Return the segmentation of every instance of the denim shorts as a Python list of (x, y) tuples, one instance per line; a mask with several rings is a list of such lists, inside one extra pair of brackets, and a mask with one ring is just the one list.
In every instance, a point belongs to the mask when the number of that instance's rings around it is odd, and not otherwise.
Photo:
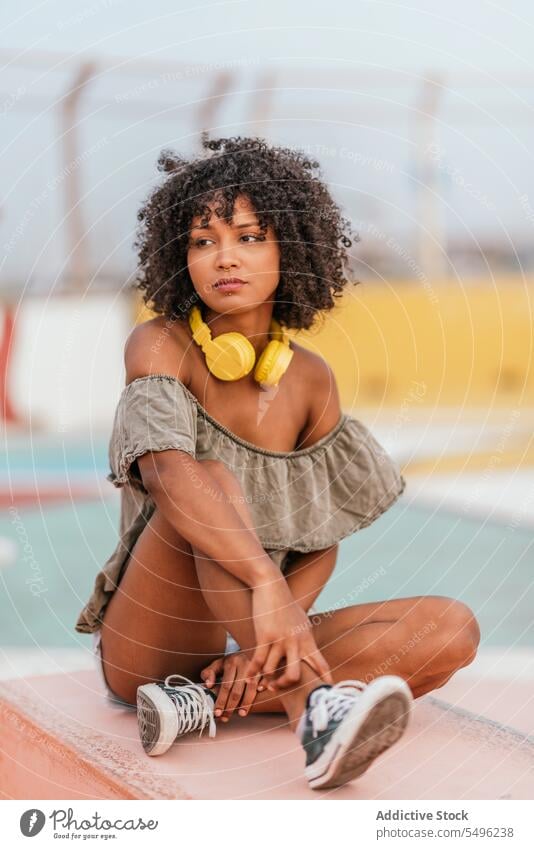
[[(136, 710), (136, 706), (123, 700), (114, 693), (109, 686), (105, 678), (104, 670), (102, 661), (101, 640), (101, 632), (98, 630), (92, 634), (93, 640), (92, 650), (99, 678), (104, 689), (109, 706), (119, 709)], [(227, 641), (225, 649), (225, 655), (239, 650), (239, 644), (227, 633)]]

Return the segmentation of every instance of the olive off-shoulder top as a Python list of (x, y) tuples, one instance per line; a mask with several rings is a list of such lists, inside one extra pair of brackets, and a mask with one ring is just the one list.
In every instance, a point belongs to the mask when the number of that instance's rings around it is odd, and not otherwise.
[(289, 552), (306, 552), (325, 549), (372, 523), (394, 503), (405, 489), (406, 482), (395, 462), (384, 450), (364, 424), (345, 412), (333, 429), (311, 446), (289, 452), (273, 451), (261, 448), (237, 436), (210, 415), (182, 382), (168, 375), (153, 374), (135, 380), (125, 386), (118, 401), (109, 446), (110, 474), (106, 477), (116, 487), (121, 488), (119, 543), (96, 577), (92, 595), (80, 613), (75, 627), (78, 632), (89, 633), (99, 630), (105, 609), (123, 574), (133, 547), (155, 508), (155, 504), (143, 485), (136, 460), (146, 452), (179, 449), (197, 460), (218, 459), (228, 466), (241, 483), (260, 543), (282, 570)]

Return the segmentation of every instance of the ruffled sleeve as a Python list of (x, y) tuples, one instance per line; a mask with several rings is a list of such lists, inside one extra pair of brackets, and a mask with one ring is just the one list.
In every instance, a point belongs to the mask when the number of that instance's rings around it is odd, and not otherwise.
[(109, 446), (109, 460), (111, 472), (106, 478), (119, 488), (130, 482), (136, 488), (144, 489), (137, 463), (137, 458), (148, 452), (179, 449), (195, 457), (197, 436), (197, 411), (183, 385), (178, 381), (164, 375), (150, 375), (134, 380), (124, 388), (116, 409)]

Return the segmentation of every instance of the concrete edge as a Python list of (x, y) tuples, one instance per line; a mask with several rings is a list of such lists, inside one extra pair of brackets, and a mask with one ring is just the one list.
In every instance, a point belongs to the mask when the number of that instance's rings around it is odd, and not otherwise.
[(424, 698), (429, 707), (445, 716), (445, 720), (459, 727), (463, 733), (471, 739), (485, 742), (497, 748), (503, 749), (525, 758), (534, 765), (534, 737), (528, 734), (489, 718), (435, 697), (428, 694)]
[[(57, 798), (62, 798), (61, 787), (78, 794), (72, 798), (104, 798), (174, 800), (190, 800), (196, 797), (189, 794), (173, 775), (158, 775), (152, 762), (142, 752), (138, 755), (117, 743), (108, 735), (61, 714), (31, 692), (31, 687), (26, 680), (0, 683), (0, 726), (3, 730), (2, 751), (8, 768), (19, 769), (18, 788), (25, 787), (25, 777), (35, 776), (38, 786), (41, 765), (46, 764), (43, 780), (53, 792), (58, 788)], [(529, 772), (534, 769), (534, 737), (428, 694), (419, 701), (420, 708), (419, 721), (426, 727), (450, 728), (451, 737), (463, 736), (485, 748), (506, 755)], [(36, 752), (40, 759), (34, 760)]]
[(160, 776), (148, 770), (146, 756), (139, 757), (99, 732), (85, 726), (80, 726), (56, 713), (48, 706), (34, 699), (21, 689), (21, 681), (12, 683), (6, 682), (0, 683), (0, 721), (14, 728), (17, 733), (26, 737), (31, 745), (37, 744), (44, 747), (51, 760), (58, 765), (62, 763), (111, 791), (117, 798), (132, 799), (171, 799), (188, 800), (192, 798), (171, 776)]

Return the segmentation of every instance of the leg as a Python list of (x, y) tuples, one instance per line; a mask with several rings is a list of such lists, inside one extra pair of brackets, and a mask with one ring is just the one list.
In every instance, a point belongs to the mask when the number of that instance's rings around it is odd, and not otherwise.
[[(352, 606), (336, 611), (313, 615), (311, 619), (317, 644), (329, 663), (335, 681), (358, 678), (367, 682), (380, 675), (394, 674), (406, 679), (415, 698), (443, 685), (460, 668), (468, 664), (474, 659), (480, 638), (479, 626), (471, 610), (464, 604), (448, 597), (422, 596)], [(253, 626), (250, 616), (250, 589), (194, 549), (200, 583), (209, 606), (247, 652), (254, 644)], [(222, 464), (214, 463), (211, 471), (222, 489), (233, 496), (241, 492), (238, 481)], [(258, 695), (252, 709), (256, 712), (285, 710), (285, 700), (266, 692)], [(236, 499), (244, 522), (252, 528), (251, 518), (245, 503)], [(302, 698), (296, 703), (301, 710)], [(231, 605), (226, 604), (231, 596)]]
[[(470, 609), (462, 603), (450, 598), (437, 596), (414, 597), (352, 606), (333, 612), (314, 614), (311, 618), (316, 643), (329, 664), (335, 682), (348, 679), (358, 679), (367, 682), (381, 675), (398, 675), (407, 681), (415, 698), (444, 685), (457, 670), (471, 663), (475, 656), (480, 636), (478, 625)], [(251, 708), (251, 712), (278, 711), (283, 709), (279, 700), (268, 693), (261, 693)]]
[[(177, 672), (195, 681), (200, 681), (200, 671), (215, 657), (224, 654), (226, 639), (225, 622), (206, 603), (199, 583), (195, 561), (188, 541), (178, 533), (156, 509), (137, 541), (122, 579), (107, 607), (101, 631), (101, 644), (104, 672), (108, 684), (115, 694), (135, 705), (137, 687)], [(226, 615), (239, 616), (236, 588), (225, 586)], [(234, 580), (240, 590), (244, 586), (217, 564), (212, 563), (213, 570)], [(222, 464), (207, 461), (212, 472)], [(295, 703), (297, 696), (289, 693), (287, 702)], [(315, 680), (310, 669), (307, 677)], [(245, 642), (245, 636), (240, 632), (239, 637)]]
[(224, 653), (227, 632), (214, 618), (203, 598), (198, 582), (194, 560), (189, 543), (174, 530), (156, 509), (134, 546), (126, 571), (106, 610), (101, 634), (104, 672), (109, 685), (116, 694), (135, 705), (137, 687), (150, 681), (163, 680), (168, 674), (179, 673), (199, 681), (199, 673), (213, 658)]
[[(356, 605), (333, 612), (314, 614), (311, 618), (316, 643), (328, 662), (335, 682), (347, 679), (358, 679), (367, 682), (381, 675), (395, 674), (407, 681), (415, 698), (444, 685), (457, 670), (471, 663), (476, 655), (480, 634), (477, 622), (470, 609), (462, 603), (448, 597), (432, 596), (420, 596), (389, 601)], [(254, 712), (284, 711), (282, 701), (268, 692), (259, 693), (251, 709)], [(211, 574), (210, 585), (222, 590), (225, 583), (225, 576)], [(235, 630), (235, 623), (227, 622), (227, 628)], [(241, 627), (239, 631), (246, 634), (246, 630)]]
[(439, 596), (419, 596), (409, 598), (363, 604), (313, 616), (312, 621), (317, 642), (329, 663), (335, 680), (357, 678), (367, 682), (380, 675), (394, 674), (406, 679), (415, 698), (444, 685), (456, 671), (472, 662), (476, 654), (480, 638), (480, 631), (476, 618), (468, 606), (451, 598)]

